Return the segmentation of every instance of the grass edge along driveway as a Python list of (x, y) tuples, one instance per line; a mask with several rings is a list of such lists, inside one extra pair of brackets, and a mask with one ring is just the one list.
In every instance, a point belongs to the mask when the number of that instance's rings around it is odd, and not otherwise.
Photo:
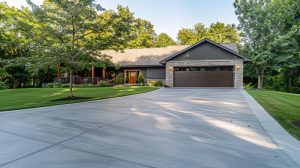
[(3, 111), (31, 108), (48, 106), (65, 104), (83, 102), (87, 101), (104, 99), (125, 96), (143, 93), (155, 90), (159, 88), (154, 87), (138, 86), (132, 86), (130, 87), (123, 86), (119, 87), (106, 87), (84, 88), (74, 88), (74, 95), (77, 97), (81, 97), (85, 99), (71, 100), (59, 100), (68, 96), (69, 88), (34, 88), (14, 89), (0, 90), (0, 112)]
[(295, 94), (275, 91), (253, 90), (245, 90), (261, 105), (262, 105), (265, 110), (274, 118), (279, 122), (281, 126), (282, 126), (293, 136), (299, 140), (300, 140), (300, 94)]

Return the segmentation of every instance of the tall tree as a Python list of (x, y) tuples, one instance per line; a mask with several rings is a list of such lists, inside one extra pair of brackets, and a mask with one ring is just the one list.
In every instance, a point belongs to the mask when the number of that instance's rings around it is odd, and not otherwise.
[(276, 34), (274, 42), (270, 43), (271, 51), (275, 56), (276, 63), (275, 68), (279, 74), (280, 72), (284, 78), (284, 87), (287, 91), (291, 91), (294, 86), (300, 87), (300, 13), (299, 15), (300, 7), (300, 2), (298, 1), (288, 0), (284, 1), (274, 0), (270, 5), (270, 11), (273, 17), (271, 18), (272, 22), (275, 26), (272, 26), (272, 33)]
[(206, 35), (206, 39), (207, 38), (219, 43), (226, 43), (239, 42), (239, 34), (234, 24), (229, 24), (225, 25), (224, 23), (217, 22), (212, 24), (211, 23), (210, 29), (209, 27), (208, 31)]
[(134, 39), (128, 42), (129, 44), (129, 48), (147, 48), (154, 47), (155, 40), (156, 34), (154, 29), (154, 25), (149, 21), (140, 18), (136, 18), (138, 19), (135, 19), (135, 24), (134, 29), (132, 32)]
[(193, 44), (197, 42), (198, 40), (197, 36), (194, 31), (193, 29), (184, 28), (180, 30), (179, 31), (177, 35), (177, 38), (180, 44), (183, 45)]
[[(93, 0), (54, 0), (44, 1), (43, 5), (39, 6), (35, 5), (29, 0), (27, 1), (32, 7), (34, 13), (41, 25), (40, 30), (44, 32), (43, 37), (44, 41), (42, 42), (40, 47), (43, 48), (43, 56), (52, 58), (53, 62), (51, 63), (62, 63), (66, 66), (69, 73), (70, 81), (70, 86), (69, 97), (73, 97), (73, 72), (80, 68), (87, 66), (94, 62), (95, 64), (99, 61), (96, 55), (100, 55), (100, 51), (109, 48), (113, 48), (117, 50), (123, 47), (126, 43), (128, 33), (132, 28), (131, 24), (132, 18), (130, 14), (119, 17), (119, 13), (113, 13), (112, 11), (110, 18), (113, 18), (113, 20), (105, 18), (105, 14), (103, 17), (97, 13), (105, 10), (100, 4), (96, 4)], [(123, 8), (119, 7), (119, 12), (125, 12)]]
[(0, 75), (1, 80), (5, 80), (10, 87), (17, 87), (25, 83), (28, 79), (28, 73), (25, 71), (27, 66), (26, 61), (30, 55), (31, 45), (31, 41), (27, 38), (30, 33), (31, 28), (28, 23), (30, 22), (30, 18), (32, 17), (31, 12), (27, 9), (19, 9), (14, 7), (10, 7), (5, 3), (0, 3), (0, 22), (1, 20), (0, 29), (1, 34), (0, 37), (0, 71), (2, 72)]
[(300, 19), (299, 11), (300, 9), (300, 2), (292, 0), (281, 1), (279, 0), (261, 0), (257, 1), (239, 0), (235, 0), (234, 5), (236, 9), (236, 13), (240, 22), (240, 26), (244, 36), (243, 39), (248, 49), (248, 55), (250, 55), (255, 66), (258, 80), (258, 87), (259, 89), (263, 88), (265, 75), (272, 72), (271, 77), (274, 73), (283, 75), (285, 79), (285, 86), (287, 90), (297, 83), (300, 86), (298, 82), (300, 71), (299, 73), (300, 62), (299, 58), (300, 38), (299, 39)]
[(194, 27), (195, 33), (197, 37), (197, 41), (204, 40), (202, 39), (206, 38), (207, 34), (207, 30), (208, 31), (204, 24), (202, 23), (198, 23), (194, 25)]
[(273, 40), (274, 37), (270, 30), (270, 22), (269, 18), (271, 17), (268, 9), (268, 5), (271, 1), (269, 0), (249, 1), (247, 0), (237, 0), (234, 2), (234, 6), (236, 9), (236, 13), (240, 22), (240, 26), (241, 26), (244, 33), (244, 39), (248, 46), (249, 51), (249, 55), (252, 59), (252, 60), (255, 65), (256, 72), (258, 77), (257, 85), (259, 89), (262, 89), (264, 81), (265, 74), (268, 69), (272, 63), (273, 60), (268, 43)]
[(159, 34), (157, 38), (155, 43), (155, 47), (165, 47), (175, 45), (177, 44), (175, 40), (172, 39), (169, 35), (165, 33), (160, 33), (162, 34)]
[(202, 23), (195, 24), (193, 28), (184, 28), (180, 30), (179, 31), (177, 36), (179, 43), (184, 45), (189, 44), (193, 44), (206, 38), (210, 39), (218, 43), (234, 43), (232, 42), (238, 43), (240, 42), (239, 33), (236, 28), (234, 24), (226, 24), (218, 22), (211, 24), (210, 28), (206, 28)]

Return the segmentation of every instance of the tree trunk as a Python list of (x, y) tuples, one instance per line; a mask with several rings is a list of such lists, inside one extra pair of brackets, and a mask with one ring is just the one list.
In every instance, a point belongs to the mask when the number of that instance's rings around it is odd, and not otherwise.
[(258, 81), (257, 88), (259, 89), (263, 89), (264, 77), (264, 72), (259, 72), (258, 75)]
[(73, 92), (73, 72), (74, 71), (70, 70), (70, 84), (69, 97), (74, 97)]
[(289, 74), (288, 79), (287, 91), (289, 91), (290, 93), (292, 86), (292, 71), (288, 71), (290, 72), (287, 74)]

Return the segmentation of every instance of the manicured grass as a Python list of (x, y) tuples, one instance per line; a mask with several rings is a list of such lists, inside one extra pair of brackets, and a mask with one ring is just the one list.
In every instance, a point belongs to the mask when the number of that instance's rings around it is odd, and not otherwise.
[(71, 100), (64, 100), (62, 99), (68, 96), (68, 88), (44, 88), (14, 89), (0, 90), (0, 111), (12, 110), (19, 109), (30, 108), (63, 104), (81, 102), (85, 101), (94, 100), (124, 96), (152, 91), (158, 89), (154, 87), (139, 87), (135, 86), (131, 87), (122, 87), (118, 87), (96, 88), (74, 88), (74, 95), (85, 99)]
[[(267, 111), (285, 128), (288, 132), (299, 140), (300, 140), (300, 94), (294, 94), (281, 92), (273, 91), (265, 91), (251, 90), (247, 90), (247, 92), (253, 96), (265, 109)], [(298, 126), (296, 126), (297, 124), (292, 123), (298, 120)]]

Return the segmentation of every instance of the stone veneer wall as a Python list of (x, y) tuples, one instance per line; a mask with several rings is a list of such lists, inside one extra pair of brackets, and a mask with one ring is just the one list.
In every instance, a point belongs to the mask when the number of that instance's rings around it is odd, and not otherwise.
[[(173, 80), (174, 75), (174, 67), (181, 67), (200, 66), (234, 66), (234, 87), (237, 88), (242, 88), (243, 86), (243, 60), (241, 59), (233, 59), (231, 60), (197, 60), (177, 61), (170, 61), (166, 63), (166, 85), (170, 87), (173, 87), (174, 83), (173, 85), (174, 79)], [(238, 71), (237, 66), (238, 64), (240, 67), (240, 69)]]

